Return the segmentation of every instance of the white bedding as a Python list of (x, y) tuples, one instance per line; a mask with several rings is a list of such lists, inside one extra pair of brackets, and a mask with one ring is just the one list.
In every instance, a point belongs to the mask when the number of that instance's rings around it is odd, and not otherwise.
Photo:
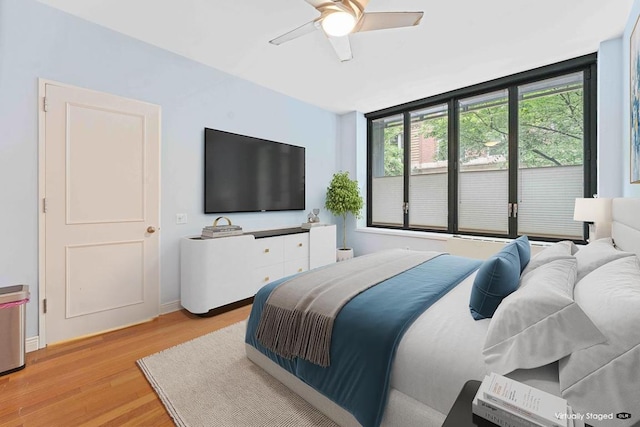
[[(472, 284), (475, 277), (474, 273), (435, 303), (418, 318), (406, 332), (398, 348), (392, 369), (389, 399), (382, 424), (383, 427), (414, 426), (424, 427), (441, 425), (465, 382), (471, 379), (481, 380), (486, 373), (482, 351), (490, 319), (474, 321), (468, 307)], [(277, 365), (247, 344), (247, 354), (249, 358), (342, 426), (347, 427), (359, 425), (351, 415)], [(536, 369), (515, 371), (508, 376), (559, 396), (557, 363)]]
[[(486, 372), (482, 352), (488, 327), (491, 319), (474, 320), (470, 314), (468, 305), (475, 272), (423, 313), (407, 331), (398, 348), (392, 370), (391, 387), (444, 414), (448, 412), (465, 382), (471, 379), (482, 380)], [(557, 363), (540, 368), (528, 370), (518, 370), (508, 376), (559, 396)]]
[(435, 303), (419, 317), (407, 331), (398, 348), (392, 369), (391, 387), (445, 414), (448, 412), (465, 382), (471, 379), (482, 379), (485, 374), (485, 369), (482, 351), (490, 319), (475, 321), (471, 315), (468, 307), (471, 289), (475, 275), (474, 273)]
[[(474, 321), (468, 307), (475, 272), (423, 313), (406, 332), (398, 348), (392, 369), (390, 392), (382, 427), (440, 427), (464, 383), (471, 379), (481, 380), (486, 373), (482, 351), (490, 319)], [(359, 425), (351, 415), (264, 356), (248, 344), (247, 356), (343, 427), (350, 427)], [(640, 199), (614, 199), (612, 235), (619, 249), (633, 252), (640, 257), (640, 220), (636, 213), (640, 210)], [(558, 362), (540, 368), (528, 370), (517, 370), (507, 376), (559, 396)]]

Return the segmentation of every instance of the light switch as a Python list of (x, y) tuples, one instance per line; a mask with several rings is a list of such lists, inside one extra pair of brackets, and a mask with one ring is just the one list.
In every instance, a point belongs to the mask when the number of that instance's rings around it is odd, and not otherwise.
[(176, 224), (187, 224), (188, 221), (186, 213), (180, 213), (176, 214)]

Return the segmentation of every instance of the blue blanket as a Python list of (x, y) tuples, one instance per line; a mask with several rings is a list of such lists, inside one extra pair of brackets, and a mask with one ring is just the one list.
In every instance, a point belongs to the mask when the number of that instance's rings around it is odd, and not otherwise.
[(379, 427), (388, 395), (391, 368), (397, 347), (405, 331), (425, 310), (479, 267), (480, 261), (449, 255), (441, 255), (394, 277), (384, 281), (360, 294), (345, 305), (336, 318), (334, 325), (331, 347), (331, 365), (324, 368), (301, 359), (287, 360), (261, 346), (255, 337), (255, 331), (259, 322), (263, 307), (271, 291), (287, 278), (273, 282), (262, 288), (256, 295), (247, 327), (246, 342), (257, 349), (284, 368), (351, 413), (365, 427)]

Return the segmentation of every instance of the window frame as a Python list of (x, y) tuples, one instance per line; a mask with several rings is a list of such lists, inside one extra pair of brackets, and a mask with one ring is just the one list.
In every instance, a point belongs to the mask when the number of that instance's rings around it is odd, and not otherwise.
[[(375, 228), (420, 231), (437, 233), (458, 234), (458, 183), (459, 121), (458, 100), (500, 90), (508, 90), (509, 130), (509, 203), (517, 203), (518, 193), (517, 181), (518, 155), (518, 87), (530, 83), (583, 71), (584, 132), (583, 173), (583, 197), (590, 197), (597, 192), (597, 52), (587, 55), (507, 76), (470, 86), (364, 114), (367, 121), (367, 206), (366, 220), (367, 227)], [(372, 223), (372, 179), (373, 151), (372, 140), (374, 120), (396, 115), (402, 115), (404, 122), (404, 141), (410, 141), (411, 111), (433, 107), (439, 104), (448, 104), (448, 225), (447, 230), (409, 227), (409, 214), (404, 213), (403, 226), (376, 225)], [(517, 238), (517, 218), (512, 216), (509, 220), (508, 235), (500, 234), (464, 232), (465, 235), (506, 238)], [(405, 143), (404, 158), (404, 199), (407, 203), (409, 196), (410, 152)], [(537, 240), (553, 242), (564, 239), (558, 238), (532, 236)], [(584, 243), (588, 225), (584, 224), (582, 240), (574, 241)], [(516, 167), (516, 172), (511, 172), (512, 167)]]

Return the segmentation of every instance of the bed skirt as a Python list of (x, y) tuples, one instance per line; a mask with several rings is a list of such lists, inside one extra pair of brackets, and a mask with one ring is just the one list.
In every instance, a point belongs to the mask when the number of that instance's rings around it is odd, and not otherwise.
[[(246, 353), (249, 360), (250, 360), (304, 399), (329, 418), (342, 427), (360, 427), (359, 423), (351, 414), (311, 387), (278, 365), (266, 356), (249, 344), (245, 344)], [(446, 415), (416, 400), (397, 390), (392, 388), (389, 394), (381, 427), (440, 427), (444, 422)]]

